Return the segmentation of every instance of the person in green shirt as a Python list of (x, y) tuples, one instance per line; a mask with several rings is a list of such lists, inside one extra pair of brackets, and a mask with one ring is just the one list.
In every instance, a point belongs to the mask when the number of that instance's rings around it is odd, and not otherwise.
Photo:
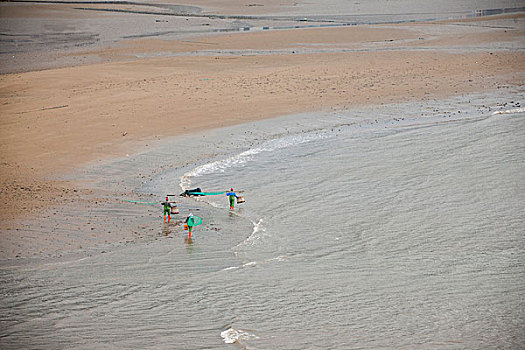
[(166, 222), (166, 216), (168, 219), (168, 223), (170, 222), (171, 218), (171, 211), (170, 213), (171, 207), (171, 202), (170, 202), (168, 197), (166, 197), (165, 202), (160, 203), (163, 205), (164, 221), (165, 224)]
[(229, 193), (228, 191), (226, 194), (229, 198), (230, 209), (234, 210), (235, 198), (237, 198), (238, 197), (236, 193), (234, 191), (232, 187)]

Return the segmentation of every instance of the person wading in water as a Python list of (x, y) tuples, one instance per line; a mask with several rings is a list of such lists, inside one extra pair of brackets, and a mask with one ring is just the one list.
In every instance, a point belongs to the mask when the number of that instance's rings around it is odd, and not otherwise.
[(229, 198), (230, 209), (234, 209), (235, 198), (238, 198), (237, 194), (234, 191), (232, 187), (230, 190), (231, 191), (226, 193), (226, 194)]

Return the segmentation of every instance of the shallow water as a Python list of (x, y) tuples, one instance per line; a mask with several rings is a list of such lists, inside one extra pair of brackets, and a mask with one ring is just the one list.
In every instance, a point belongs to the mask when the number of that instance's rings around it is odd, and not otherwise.
[[(376, 122), (375, 126), (358, 124), (314, 131), (308, 134), (286, 136), (270, 141), (241, 155), (193, 172), (200, 186), (216, 188), (221, 184), (235, 182), (236, 187), (248, 190), (244, 214), (256, 223), (252, 235), (232, 249), (243, 265), (228, 270), (240, 289), (249, 311), (237, 312), (232, 330), (243, 329), (260, 339), (250, 338), (240, 342), (256, 348), (299, 348), (457, 347), (466, 348), (497, 347), (512, 348), (523, 343), (524, 304), (521, 295), (524, 285), (524, 190), (525, 130), (524, 109), (520, 113), (507, 115), (475, 112), (466, 116), (411, 118), (402, 114), (392, 115), (399, 120)], [(243, 337), (233, 333), (233, 338)]]
[[(109, 179), (98, 186), (109, 188), (123, 185), (111, 182), (111, 173), (117, 170), (128, 189), (151, 199), (185, 188), (199, 186), (204, 190), (241, 189), (247, 201), (229, 212), (226, 195), (182, 200), (180, 219), (191, 211), (205, 221), (195, 229), (191, 243), (179, 224), (162, 225), (159, 211), (152, 217), (150, 207), (144, 207), (144, 222), (133, 227), (147, 238), (123, 245), (111, 246), (78, 260), (4, 267), (0, 271), (2, 300), (0, 304), (0, 344), (2, 348), (100, 348), (201, 349), (246, 347), (250, 349), (387, 348), (520, 348), (525, 342), (525, 306), (522, 293), (525, 287), (525, 201), (525, 116), (523, 91), (515, 90), (486, 94), (281, 118), (193, 135), (140, 154), (92, 170), (100, 177)], [(136, 174), (163, 162), (180, 166), (159, 168), (149, 181)], [(171, 155), (167, 150), (184, 146), (188, 153)], [(191, 152), (194, 162), (179, 164)], [(135, 216), (141, 209), (133, 206)]]

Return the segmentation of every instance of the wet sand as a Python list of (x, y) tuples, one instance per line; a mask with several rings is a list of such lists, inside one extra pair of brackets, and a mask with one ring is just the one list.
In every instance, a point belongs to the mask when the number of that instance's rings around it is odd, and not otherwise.
[[(74, 65), (75, 60), (57, 61), (57, 69), (50, 60), (44, 70), (0, 75), (1, 116), (0, 137), (1, 190), (0, 194), (2, 257), (27, 256), (26, 245), (16, 241), (26, 226), (34, 230), (40, 216), (52, 209), (59, 214), (62, 207), (104, 206), (113, 195), (112, 191), (91, 188), (87, 183), (75, 181), (75, 171), (81, 166), (103, 159), (126, 156), (138, 150), (153, 146), (172, 136), (187, 135), (200, 130), (232, 125), (289, 114), (339, 109), (404, 101), (423, 100), (523, 85), (525, 62), (523, 53), (524, 15), (511, 15), (481, 18), (476, 20), (332, 28), (323, 28), (200, 36), (192, 39), (162, 40), (157, 38), (125, 40), (118, 45), (98, 45), (85, 51), (72, 50), (72, 57), (87, 57), (79, 63), (102, 62), (94, 64)], [(53, 52), (25, 52), (24, 70), (30, 70)], [(93, 245), (126, 238), (95, 230), (101, 237), (85, 243)], [(37, 234), (30, 243), (35, 247), (57, 249), (39, 242)], [(29, 216), (34, 218), (33, 224), (19, 224)], [(62, 46), (60, 55), (69, 50)], [(44, 235), (53, 237), (52, 229)], [(108, 14), (92, 14), (97, 18)], [(191, 155), (188, 150), (177, 150)]]

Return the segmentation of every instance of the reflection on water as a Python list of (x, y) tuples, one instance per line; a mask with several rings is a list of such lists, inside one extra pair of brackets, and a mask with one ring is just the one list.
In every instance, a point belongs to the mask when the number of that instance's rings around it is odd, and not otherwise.
[(162, 228), (162, 234), (166, 236), (167, 237), (171, 232), (170, 227), (169, 229), (169, 224), (167, 224), (165, 223)]
[(184, 238), (184, 242), (186, 245), (186, 249), (187, 253), (191, 254), (192, 253), (194, 249), (193, 244), (194, 243), (193, 238), (189, 238), (191, 237), (185, 235)]

